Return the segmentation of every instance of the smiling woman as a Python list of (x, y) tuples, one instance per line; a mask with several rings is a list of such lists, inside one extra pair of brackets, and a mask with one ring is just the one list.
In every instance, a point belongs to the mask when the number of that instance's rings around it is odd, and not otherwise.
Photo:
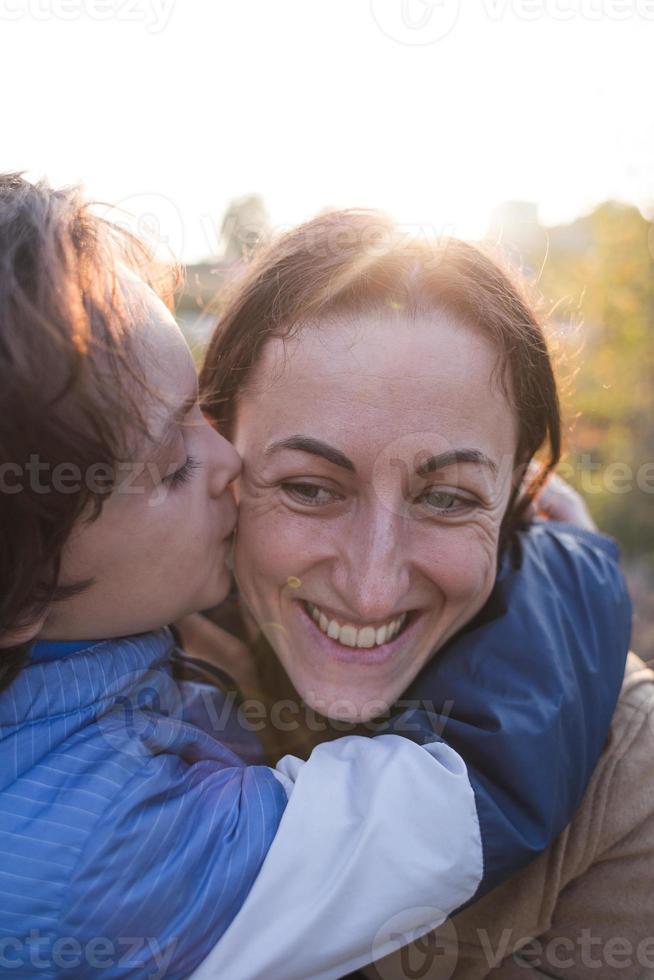
[[(245, 463), (237, 493), (241, 510), (234, 568), (243, 599), (268, 638), (288, 678), (304, 702), (329, 717), (363, 722), (388, 709), (433, 655), (484, 606), (495, 581), (499, 553), (533, 493), (559, 458), (560, 426), (556, 388), (544, 335), (528, 304), (499, 267), (473, 247), (460, 242), (405, 242), (388, 224), (380, 242), (380, 216), (357, 212), (328, 214), (288, 235), (257, 263), (228, 306), (208, 354), (203, 376), (205, 406), (227, 430)], [(525, 495), (517, 497), (527, 464), (539, 449), (544, 459)]]
[[(474, 792), (483, 850), (483, 877), (474, 899), (495, 890), (456, 919), (467, 939), (458, 976), (484, 978), (495, 965), (483, 960), (483, 936), (491, 935), (498, 950), (517, 921), (521, 936), (552, 934), (551, 910), (563, 888), (583, 871), (589, 823), (625, 743), (614, 740), (621, 718), (629, 715), (629, 679), (600, 765), (589, 746), (604, 750), (605, 741), (583, 701), (606, 682), (606, 667), (620, 640), (606, 632), (630, 619), (619, 601), (609, 615), (599, 536), (583, 530), (524, 521), (534, 495), (559, 459), (561, 425), (555, 380), (543, 328), (517, 285), (479, 249), (461, 242), (405, 243), (389, 224), (383, 242), (368, 233), (380, 217), (351, 212), (327, 214), (287, 235), (260, 254), (226, 303), (201, 374), (204, 407), (230, 436), (243, 459), (234, 565), (245, 620), (254, 628), (256, 657), (269, 713), (265, 729), (271, 759), (300, 754), (346, 730), (368, 733), (411, 722), (425, 709), (438, 736), (464, 759)], [(621, 823), (618, 869), (605, 877), (600, 899), (595, 896), (596, 874), (581, 891), (595, 922), (603, 922), (613, 900), (612, 877), (622, 895), (634, 869), (628, 858), (630, 834), (652, 802), (640, 789), (649, 739), (642, 737), (631, 786), (609, 785), (613, 802), (594, 850), (599, 866)], [(401, 956), (381, 961), (379, 976), (443, 975), (417, 942), (409, 967)], [(640, 896), (637, 925), (624, 935), (643, 937), (651, 904)], [(598, 670), (588, 670), (587, 654), (600, 637), (608, 642)], [(321, 852), (324, 844), (307, 820), (295, 832)], [(579, 819), (569, 822), (583, 798), (586, 776), (596, 770)], [(432, 814), (435, 828), (454, 810), (449, 800)], [(579, 920), (565, 907), (564, 935), (572, 936)], [(247, 930), (232, 930), (230, 952), (246, 942)], [(268, 883), (265, 906), (274, 910), (278, 891)], [(394, 876), (399, 882), (412, 862), (399, 860)], [(651, 832), (632, 838), (651, 851)], [(316, 889), (319, 904), (329, 885)], [(437, 949), (450, 952), (439, 934)], [(420, 938), (407, 930), (404, 943)]]

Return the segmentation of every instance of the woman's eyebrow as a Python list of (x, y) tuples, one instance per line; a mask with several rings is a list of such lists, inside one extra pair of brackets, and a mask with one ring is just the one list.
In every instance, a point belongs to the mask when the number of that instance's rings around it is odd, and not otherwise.
[[(267, 456), (281, 450), (299, 451), (324, 458), (329, 462), (351, 472), (357, 472), (353, 462), (339, 449), (313, 437), (297, 434), (272, 443), (263, 453)], [(451, 465), (470, 463), (487, 466), (495, 475), (498, 468), (496, 463), (478, 449), (458, 449), (444, 452), (421, 460), (414, 470), (417, 475), (423, 476)]]
[(426, 459), (421, 460), (415, 469), (415, 473), (420, 476), (424, 476), (432, 472), (457, 464), (472, 463), (487, 466), (496, 475), (499, 468), (495, 462), (479, 450), (473, 449), (457, 449), (430, 456)]
[(321, 457), (333, 464), (354, 473), (356, 469), (353, 463), (346, 455), (336, 448), (313, 437), (302, 435), (294, 435), (275, 442), (266, 448), (263, 455), (268, 456), (280, 450), (289, 450), (298, 451)]

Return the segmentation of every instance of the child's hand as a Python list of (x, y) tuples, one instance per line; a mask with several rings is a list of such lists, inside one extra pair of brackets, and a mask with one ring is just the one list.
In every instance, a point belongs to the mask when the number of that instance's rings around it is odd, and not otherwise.
[(222, 669), (234, 680), (241, 690), (252, 690), (258, 688), (258, 679), (253, 657), (247, 646), (239, 639), (218, 626), (200, 613), (192, 613), (178, 620), (175, 625), (181, 637), (184, 651), (190, 656), (206, 661)]
[(583, 529), (594, 531), (598, 530), (591, 516), (585, 501), (581, 495), (569, 484), (556, 474), (551, 474), (543, 488), (535, 498), (527, 513), (529, 517), (539, 516), (572, 524)]

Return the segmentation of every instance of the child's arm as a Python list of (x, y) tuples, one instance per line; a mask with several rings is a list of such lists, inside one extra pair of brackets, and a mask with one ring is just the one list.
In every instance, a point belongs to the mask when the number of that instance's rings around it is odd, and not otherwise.
[[(335, 978), (398, 945), (387, 940), (372, 947), (375, 934), (390, 918), (403, 911), (410, 928), (434, 929), (451, 910), (473, 896), (482, 874), (481, 845), (473, 792), (463, 760), (441, 741), (422, 746), (393, 734), (370, 739), (353, 735), (317, 747), (307, 762), (287, 756), (276, 768), (238, 765), (235, 755), (215, 744), (213, 758), (207, 757), (211, 738), (185, 745), (182, 758), (174, 750), (184, 731), (166, 719), (147, 730), (148, 742), (159, 751), (134, 769), (134, 760), (111, 753), (135, 771), (96, 824), (77, 861), (55, 929), (44, 936), (43, 956), (54, 958), (57, 943), (71, 936), (82, 949), (94, 948), (98, 937), (104, 937), (102, 956), (75, 962), (75, 980), (95, 977), (101, 961), (106, 968), (103, 977), (186, 977), (210, 954), (201, 974), (226, 980)], [(130, 749), (131, 733), (111, 727), (114, 748), (122, 737)]]

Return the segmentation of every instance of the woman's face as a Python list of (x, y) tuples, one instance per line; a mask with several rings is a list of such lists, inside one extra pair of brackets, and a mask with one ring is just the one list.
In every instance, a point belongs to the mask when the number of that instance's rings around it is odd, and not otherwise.
[(385, 312), (375, 315), (344, 317), (302, 328), (292, 340), (269, 340), (251, 381), (239, 400), (233, 441), (245, 464), (237, 489), (240, 511), (235, 553), (236, 576), (244, 598), (302, 699), (328, 717), (364, 721), (383, 712), (397, 699), (436, 650), (482, 607), (494, 583), (500, 525), (509, 499), (518, 431), (511, 404), (499, 386), (496, 349), (479, 333), (438, 313), (411, 319)]

